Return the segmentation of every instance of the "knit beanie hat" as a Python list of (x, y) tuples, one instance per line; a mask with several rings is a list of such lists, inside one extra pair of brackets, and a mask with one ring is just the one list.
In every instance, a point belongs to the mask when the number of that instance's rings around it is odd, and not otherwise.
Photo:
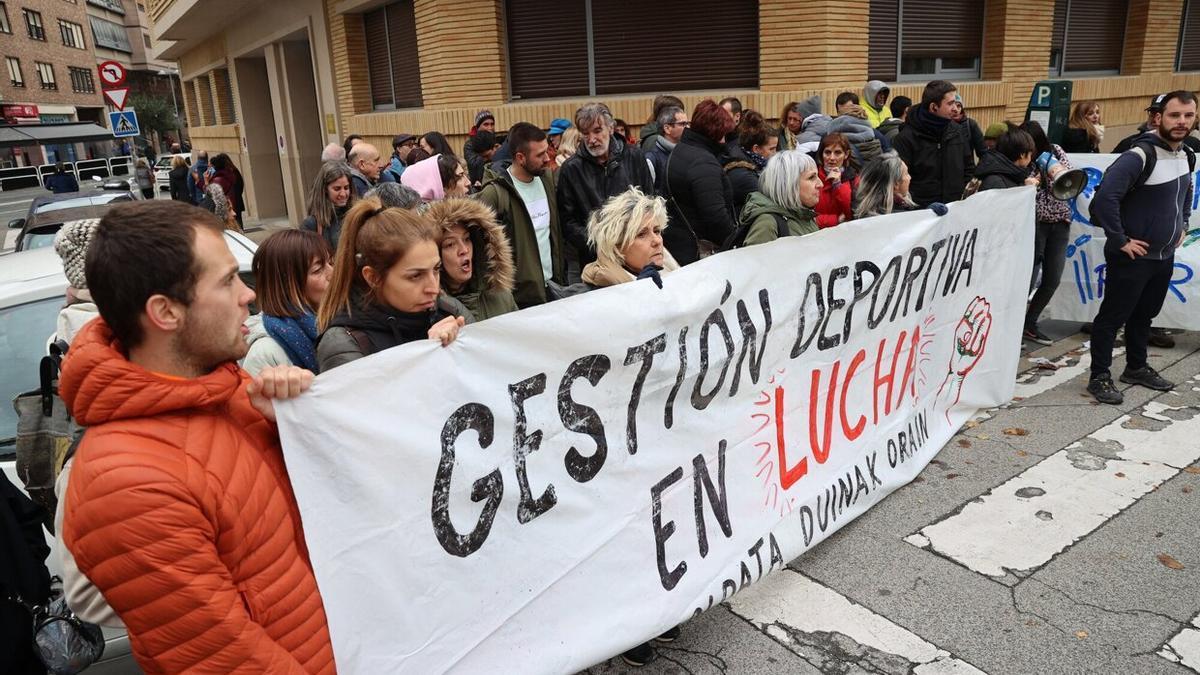
[(984, 134), (984, 139), (997, 139), (1007, 131), (1007, 126), (1001, 122), (997, 122), (989, 125)]
[(64, 272), (70, 286), (81, 290), (87, 288), (85, 272), (85, 263), (87, 251), (99, 224), (99, 219), (85, 219), (65, 222), (56, 235), (54, 242), (54, 249), (63, 261)]
[(800, 114), (802, 120), (814, 114), (822, 113), (822, 100), (820, 95), (815, 95), (797, 103), (795, 110)]
[(476, 114), (473, 127), (478, 128), (485, 120), (490, 119), (495, 121), (494, 115), (488, 110), (485, 109), (480, 111)]

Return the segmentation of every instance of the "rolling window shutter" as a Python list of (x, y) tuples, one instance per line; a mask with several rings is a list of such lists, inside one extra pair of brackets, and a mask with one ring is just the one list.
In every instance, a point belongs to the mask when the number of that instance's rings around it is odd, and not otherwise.
[(904, 57), (967, 58), (980, 57), (982, 50), (983, 13), (981, 3), (976, 0), (902, 0), (902, 48)]
[(581, 0), (506, 0), (506, 17), (509, 66), (513, 98), (585, 96), (589, 93), (586, 14), (585, 3)]
[[(645, 3), (633, 14), (626, 0), (592, 0), (593, 41), (597, 95), (705, 89), (758, 88), (758, 2), (754, 0), (691, 0), (684, 11), (674, 3)], [(797, 46), (799, 59), (803, 47)]]
[(1182, 17), (1179, 47), (1179, 71), (1193, 71), (1200, 70), (1200, 0), (1188, 0)]
[(869, 12), (868, 79), (888, 82), (896, 80), (897, 75), (898, 51), (899, 0), (870, 0)]
[(422, 106), (422, 94), (416, 34), (414, 6), (412, 0), (406, 0), (386, 6), (388, 41), (388, 51), (390, 55), (391, 77), (394, 88), (395, 108), (418, 107)]
[(1119, 71), (1121, 66), (1124, 40), (1124, 33), (1128, 12), (1128, 0), (1090, 0), (1085, 3), (1078, 0), (1071, 3), (1066, 20), (1063, 72)]
[(371, 95), (373, 107), (391, 107), (395, 105), (391, 76), (387, 39), (386, 9), (379, 9), (365, 14), (363, 17)]
[(1064, 42), (1064, 38), (1066, 25), (1067, 9), (1068, 0), (1055, 0), (1053, 20), (1051, 49), (1063, 50)]

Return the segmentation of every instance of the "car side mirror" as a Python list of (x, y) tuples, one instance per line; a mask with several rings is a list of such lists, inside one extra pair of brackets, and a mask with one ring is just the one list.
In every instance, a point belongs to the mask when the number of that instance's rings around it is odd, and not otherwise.
[(19, 229), (23, 227), (26, 222), (24, 218), (17, 218), (9, 221), (8, 226), (11, 229)]

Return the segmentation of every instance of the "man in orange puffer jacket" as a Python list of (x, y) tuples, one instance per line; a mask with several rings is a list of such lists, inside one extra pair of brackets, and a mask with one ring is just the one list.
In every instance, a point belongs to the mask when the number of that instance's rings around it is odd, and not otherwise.
[(238, 266), (222, 237), (222, 224), (206, 211), (178, 202), (152, 201), (115, 206), (101, 220), (86, 258), (86, 275), (101, 316), (78, 333), (64, 365), (59, 391), (76, 419), (87, 428), (68, 481), (62, 537), (81, 571), (94, 583), (128, 628), (134, 655), (146, 673), (334, 673), (335, 666), (326, 617), (306, 549), (299, 512), (285, 468), (274, 420), (273, 399), (295, 397), (308, 387), (312, 374), (294, 367), (272, 368), (251, 380), (234, 362), (248, 351), (243, 326), (253, 294), (237, 276)]

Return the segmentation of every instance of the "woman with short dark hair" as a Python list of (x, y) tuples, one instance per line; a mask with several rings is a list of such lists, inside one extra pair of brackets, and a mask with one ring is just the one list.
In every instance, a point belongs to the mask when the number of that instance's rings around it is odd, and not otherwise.
[(724, 139), (734, 126), (731, 114), (711, 99), (704, 99), (693, 111), (690, 127), (685, 129), (679, 142), (668, 158), (665, 185), (672, 226), (664, 235), (666, 247), (681, 265), (692, 263), (723, 245), (735, 229), (734, 199), (732, 187), (719, 159), (726, 151)]
[(256, 299), (261, 312), (247, 320), (249, 350), (241, 365), (252, 377), (269, 366), (295, 365), (318, 373), (316, 346), (318, 336), (316, 313), (328, 289), (332, 275), (331, 254), (324, 240), (314, 232), (286, 228), (273, 234), (261, 244), (255, 253), (252, 267), (256, 280)]

